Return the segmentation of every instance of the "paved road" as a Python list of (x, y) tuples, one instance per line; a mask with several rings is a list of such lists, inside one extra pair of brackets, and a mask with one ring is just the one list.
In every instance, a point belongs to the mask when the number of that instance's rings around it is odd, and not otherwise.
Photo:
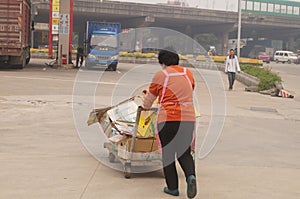
[[(0, 198), (107, 198), (111, 199), (154, 198), (170, 198), (161, 191), (164, 186), (164, 181), (159, 171), (152, 172), (145, 174), (134, 174), (130, 180), (124, 179), (122, 173), (104, 165), (97, 160), (107, 160), (102, 147), (98, 142), (100, 135), (81, 131), (89, 110), (93, 108), (108, 105), (137, 92), (145, 86), (154, 73), (160, 67), (153, 65), (142, 65), (120, 64), (118, 72), (105, 72), (53, 69), (45, 67), (44, 61), (35, 59), (30, 66), (23, 70), (0, 70), (0, 136)], [(300, 152), (300, 103), (292, 99), (285, 99), (244, 92), (244, 86), (237, 82), (233, 91), (225, 91), (225, 100), (226, 114), (219, 113), (218, 117), (225, 117), (225, 122), (221, 136), (214, 150), (204, 159), (196, 158), (197, 178), (199, 193), (196, 198), (217, 199), (280, 199), (284, 198), (295, 199), (300, 198), (300, 162), (299, 158)], [(203, 71), (199, 74), (197, 70), (193, 70), (196, 81), (196, 94), (202, 115), (199, 121), (197, 140), (197, 154), (212, 121), (215, 102), (223, 103), (222, 99), (211, 99), (209, 94), (221, 93), (225, 90), (220, 83), (210, 81), (212, 77), (223, 82), (227, 89), (227, 79), (225, 75), (216, 71)], [(178, 168), (180, 180), (180, 198), (186, 198), (184, 178), (182, 172)], [(90, 155), (94, 150), (99, 150), (97, 154)], [(89, 142), (88, 148), (84, 147), (85, 141)], [(80, 139), (83, 135), (87, 136), (87, 140)], [(99, 129), (96, 124), (90, 129)], [(90, 102), (95, 98), (95, 105)], [(207, 88), (214, 87), (213, 91)], [(94, 93), (96, 97), (90, 98)], [(75, 125), (74, 118), (78, 120)]]

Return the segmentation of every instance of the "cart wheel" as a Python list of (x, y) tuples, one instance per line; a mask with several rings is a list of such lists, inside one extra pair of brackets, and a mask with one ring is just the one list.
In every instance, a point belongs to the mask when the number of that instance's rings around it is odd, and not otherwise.
[(115, 161), (115, 155), (113, 153), (109, 153), (109, 157), (107, 158), (109, 158), (109, 162), (112, 163)]
[(132, 176), (130, 176), (131, 174), (131, 164), (129, 163), (125, 163), (124, 168), (124, 177), (128, 179)]

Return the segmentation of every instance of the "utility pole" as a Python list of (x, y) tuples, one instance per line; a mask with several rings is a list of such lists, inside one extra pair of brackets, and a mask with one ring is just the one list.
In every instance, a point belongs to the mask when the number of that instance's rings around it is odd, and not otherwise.
[(73, 0), (50, 0), (49, 24), (49, 32), (48, 39), (49, 51), (48, 53), (49, 57), (52, 57), (53, 42), (54, 40), (58, 43), (57, 50), (57, 59), (58, 65), (65, 64), (71, 62), (72, 58), (71, 59), (72, 53), (72, 43), (73, 21)]
[(228, 9), (228, 0), (226, 2), (226, 11), (230, 11)]
[(242, 15), (241, 2), (243, 0), (238, 0), (238, 31), (237, 46), (237, 55), (239, 59), (240, 57), (240, 49), (241, 33), (241, 19)]
[(59, 59), (58, 60), (58, 64), (61, 65), (67, 64), (72, 60), (71, 55), (72, 57), (72, 39), (73, 11), (73, 0), (60, 0), (60, 7), (59, 14), (60, 16), (58, 28), (59, 37), (58, 44), (58, 55)]
[(31, 1), (31, 48), (34, 48), (34, 31), (33, 26), (35, 14), (35, 6)]

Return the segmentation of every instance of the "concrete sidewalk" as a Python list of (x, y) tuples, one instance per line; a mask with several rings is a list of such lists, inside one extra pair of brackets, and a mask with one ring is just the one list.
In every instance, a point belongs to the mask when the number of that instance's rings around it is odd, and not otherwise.
[[(133, 174), (132, 179), (125, 179), (122, 172), (116, 171), (103, 165), (91, 156), (81, 143), (74, 125), (72, 107), (72, 93), (73, 81), (76, 74), (75, 70), (59, 72), (51, 69), (45, 71), (33, 71), (25, 70), (20, 73), (15, 71), (0, 71), (0, 95), (0, 132), (1, 136), (0, 145), (0, 198), (100, 198), (121, 199), (143, 198), (147, 199), (160, 198), (173, 198), (161, 192), (165, 184), (160, 171), (144, 174)], [(198, 189), (199, 193), (196, 198), (215, 199), (280, 199), (284, 198), (295, 199), (300, 198), (300, 158), (300, 133), (300, 103), (292, 99), (274, 98), (254, 93), (244, 92), (244, 86), (237, 81), (233, 91), (226, 91), (226, 119), (222, 134), (213, 151), (204, 159), (196, 159)], [(199, 149), (209, 126), (211, 115), (211, 101), (203, 78), (197, 77), (197, 95), (202, 115), (198, 129), (197, 148)], [(182, 171), (178, 167), (180, 182), (180, 198), (186, 198), (186, 185)], [(220, 73), (226, 89), (227, 87), (227, 75)], [(21, 76), (26, 77), (34, 75), (40, 78), (18, 78)], [(108, 84), (102, 91), (110, 90)], [(115, 78), (118, 74), (112, 74), (111, 79)], [(123, 68), (131, 68), (124, 63)], [(219, 71), (210, 71), (212, 75)], [(104, 95), (102, 100), (108, 101)]]

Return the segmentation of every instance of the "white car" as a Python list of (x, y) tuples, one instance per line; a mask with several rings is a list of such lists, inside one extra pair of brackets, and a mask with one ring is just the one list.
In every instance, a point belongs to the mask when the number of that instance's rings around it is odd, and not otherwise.
[(274, 55), (274, 60), (277, 64), (279, 62), (286, 63), (284, 62), (293, 63), (297, 62), (298, 58), (296, 54), (294, 52), (290, 51), (276, 51)]

